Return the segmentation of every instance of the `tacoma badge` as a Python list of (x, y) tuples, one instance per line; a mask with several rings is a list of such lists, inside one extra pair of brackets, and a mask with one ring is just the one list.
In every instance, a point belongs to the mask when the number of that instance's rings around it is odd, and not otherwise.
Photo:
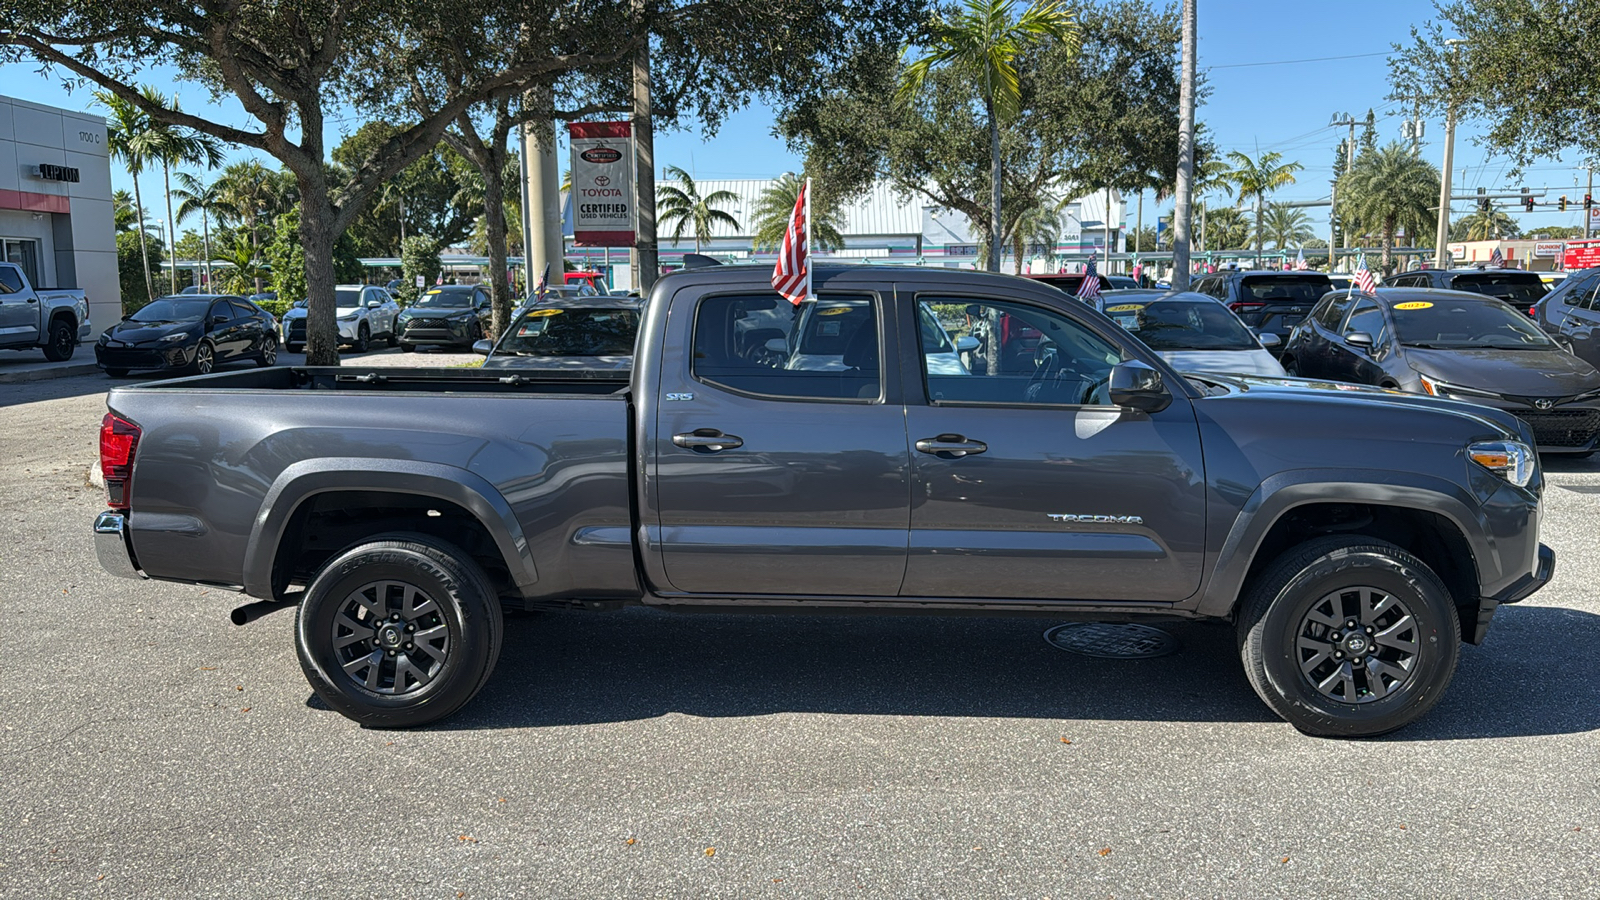
[(1081, 515), (1073, 514), (1049, 513), (1047, 517), (1056, 522), (1069, 523), (1116, 524), (1139, 525), (1145, 524), (1141, 516)]

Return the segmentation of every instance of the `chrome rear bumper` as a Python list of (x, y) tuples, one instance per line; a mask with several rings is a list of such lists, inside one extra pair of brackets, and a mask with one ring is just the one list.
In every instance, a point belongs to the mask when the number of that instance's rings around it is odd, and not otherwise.
[(126, 515), (108, 510), (98, 515), (93, 525), (96, 554), (103, 569), (114, 576), (135, 579), (143, 579), (147, 577), (137, 568), (128, 542), (126, 530)]

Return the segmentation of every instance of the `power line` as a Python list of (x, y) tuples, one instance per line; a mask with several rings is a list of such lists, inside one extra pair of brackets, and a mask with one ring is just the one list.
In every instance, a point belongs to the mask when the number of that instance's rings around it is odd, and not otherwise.
[(1315, 58), (1217, 65), (1207, 67), (1207, 71), (1226, 69), (1312, 63), (1367, 58), (1390, 55), (1390, 51), (1383, 52)]

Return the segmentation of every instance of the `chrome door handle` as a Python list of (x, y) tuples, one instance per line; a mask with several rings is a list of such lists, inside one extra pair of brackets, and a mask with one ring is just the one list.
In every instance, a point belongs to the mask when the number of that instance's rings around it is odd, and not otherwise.
[(701, 428), (692, 432), (673, 435), (672, 441), (676, 446), (691, 449), (698, 452), (713, 453), (728, 449), (735, 449), (741, 447), (743, 443), (741, 437), (725, 434), (715, 428)]
[(979, 441), (972, 441), (959, 434), (942, 434), (936, 437), (918, 440), (914, 446), (920, 452), (934, 455), (944, 458), (961, 458), (971, 454), (978, 454), (987, 451), (987, 445)]

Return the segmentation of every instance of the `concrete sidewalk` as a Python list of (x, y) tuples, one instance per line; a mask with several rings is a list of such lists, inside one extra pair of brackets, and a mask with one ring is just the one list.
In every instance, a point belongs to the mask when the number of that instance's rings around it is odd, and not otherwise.
[(0, 352), (0, 384), (25, 382), (89, 374), (100, 371), (95, 363), (93, 347), (87, 344), (79, 346), (71, 359), (60, 362), (51, 362), (43, 359), (41, 351), (34, 347), (28, 350)]

